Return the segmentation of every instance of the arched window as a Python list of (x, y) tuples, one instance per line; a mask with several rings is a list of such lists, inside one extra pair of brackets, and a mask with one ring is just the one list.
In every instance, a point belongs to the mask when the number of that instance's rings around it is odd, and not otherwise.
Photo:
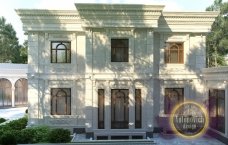
[(184, 63), (184, 56), (183, 43), (167, 43), (167, 48), (165, 50), (165, 63)]
[(55, 42), (51, 42), (51, 63), (70, 63), (71, 61), (71, 43), (67, 41), (66, 42), (64, 41), (65, 42), (61, 41), (53, 41)]
[(22, 78), (18, 80), (17, 80), (15, 84), (15, 104), (16, 106), (23, 105), (27, 105), (28, 99), (27, 90), (28, 92), (28, 86), (27, 79)]
[(71, 113), (71, 89), (69, 88), (52, 88), (51, 91), (51, 115), (70, 115)]
[(2, 78), (0, 80), (0, 107), (4, 107), (11, 106), (12, 104), (12, 86), (10, 81), (6, 79)]
[(182, 102), (183, 102), (184, 98), (184, 89), (182, 88), (165, 88), (165, 96), (164, 105), (165, 103), (164, 109), (164, 113), (166, 114), (170, 114), (172, 110), (173, 110), (176, 105)]

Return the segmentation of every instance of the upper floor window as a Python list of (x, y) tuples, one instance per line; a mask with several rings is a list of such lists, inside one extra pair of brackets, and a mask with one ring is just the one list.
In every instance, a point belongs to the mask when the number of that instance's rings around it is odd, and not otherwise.
[(55, 41), (51, 42), (51, 63), (71, 63), (71, 42), (67, 41)]
[(128, 62), (129, 56), (129, 40), (127, 39), (111, 39), (111, 62)]
[(171, 42), (173, 43), (166, 43), (168, 44), (166, 49), (165, 50), (165, 63), (184, 63), (184, 56), (183, 43), (175, 43)]

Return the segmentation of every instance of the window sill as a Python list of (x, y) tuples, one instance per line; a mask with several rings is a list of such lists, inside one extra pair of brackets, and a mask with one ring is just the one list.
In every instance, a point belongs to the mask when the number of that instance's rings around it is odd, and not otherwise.
[(185, 69), (186, 68), (186, 64), (176, 64), (172, 63), (174, 64), (163, 64), (159, 66), (163, 69), (176, 68), (180, 68)]

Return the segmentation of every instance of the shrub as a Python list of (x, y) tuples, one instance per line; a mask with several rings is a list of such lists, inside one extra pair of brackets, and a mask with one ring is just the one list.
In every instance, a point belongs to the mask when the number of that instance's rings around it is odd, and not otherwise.
[(21, 130), (25, 128), (26, 128), (28, 120), (27, 117), (25, 117), (15, 120), (12, 121), (6, 124), (6, 126), (7, 126), (12, 129), (15, 130)]
[(0, 144), (3, 145), (16, 145), (17, 143), (16, 138), (12, 131), (8, 131), (4, 133), (3, 133), (0, 138)]
[(52, 129), (49, 133), (48, 137), (48, 141), (51, 143), (66, 143), (71, 141), (70, 132), (69, 130), (60, 128), (55, 128), (57, 129)]
[(18, 140), (19, 142), (21, 138), (20, 137), (20, 132), (22, 131), (18, 130), (11, 130), (11, 132), (15, 137), (18, 144)]
[(35, 142), (35, 137), (36, 131), (32, 128), (27, 128), (25, 129), (24, 129), (20, 131), (19, 132), (17, 139), (17, 142), (22, 144), (35, 143), (36, 141)]
[(8, 123), (4, 125), (1, 125), (0, 128), (0, 137), (2, 135), (1, 132), (3, 132), (3, 133), (7, 131), (11, 131), (12, 129), (7, 125)]
[(2, 118), (0, 118), (0, 124), (6, 121), (6, 119)]
[(35, 141), (40, 143), (43, 142), (48, 142), (48, 137), (50, 130), (50, 128), (46, 126), (40, 126), (32, 128), (34, 129), (36, 133), (34, 139)]

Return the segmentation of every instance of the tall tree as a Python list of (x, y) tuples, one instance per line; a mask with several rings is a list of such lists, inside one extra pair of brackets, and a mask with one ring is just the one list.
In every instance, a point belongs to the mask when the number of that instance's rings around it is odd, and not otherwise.
[(23, 63), (23, 60), (21, 56), (20, 55), (20, 50), (22, 46), (19, 45), (18, 38), (16, 36), (16, 32), (13, 28), (11, 24), (6, 23), (6, 19), (4, 17), (0, 17), (0, 63), (8, 62), (19, 63)]
[(21, 63), (27, 63), (27, 59), (28, 53), (27, 54), (28, 46), (28, 41), (26, 40), (23, 44), (23, 46), (21, 46), (20, 51)]
[(220, 13), (219, 15), (212, 26), (212, 31), (207, 37), (207, 43), (206, 41), (207, 49), (207, 61), (208, 67), (220, 66), (227, 65), (225, 58), (227, 56), (228, 52), (228, 2), (222, 2), (222, 0), (215, 0), (213, 4), (207, 8), (206, 7), (206, 11), (220, 11)]

